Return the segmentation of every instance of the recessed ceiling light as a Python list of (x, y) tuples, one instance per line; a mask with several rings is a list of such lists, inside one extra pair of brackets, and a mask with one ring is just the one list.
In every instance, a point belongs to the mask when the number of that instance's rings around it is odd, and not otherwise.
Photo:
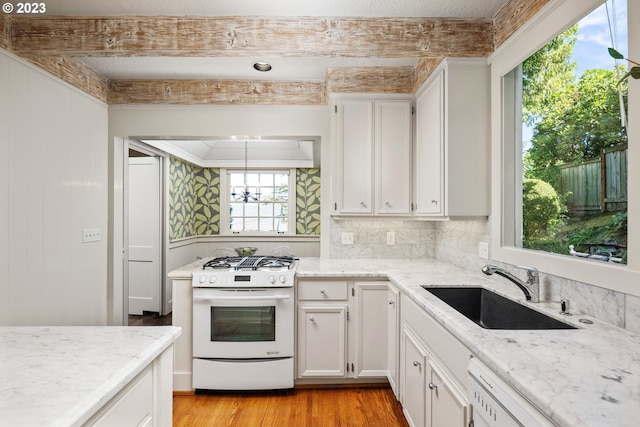
[(258, 71), (265, 72), (269, 71), (273, 68), (272, 67), (269, 63), (263, 62), (257, 62), (253, 64), (253, 68)]

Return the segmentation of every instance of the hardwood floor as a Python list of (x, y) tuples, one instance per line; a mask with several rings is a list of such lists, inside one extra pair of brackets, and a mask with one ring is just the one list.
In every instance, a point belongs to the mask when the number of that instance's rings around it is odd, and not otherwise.
[(164, 316), (156, 317), (152, 314), (138, 315), (128, 315), (128, 326), (167, 326), (172, 324), (172, 312)]
[(304, 388), (291, 391), (233, 393), (229, 392), (218, 392), (190, 395), (173, 395), (173, 427), (347, 427), (409, 427), (402, 413), (401, 405), (396, 400), (390, 387), (364, 387), (362, 388), (330, 388), (310, 389)]

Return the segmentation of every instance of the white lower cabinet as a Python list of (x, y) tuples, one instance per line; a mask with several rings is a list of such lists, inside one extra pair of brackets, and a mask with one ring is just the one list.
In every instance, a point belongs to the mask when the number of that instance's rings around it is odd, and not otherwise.
[(98, 426), (102, 427), (121, 426), (154, 427), (168, 427), (172, 425), (172, 382), (173, 360), (173, 346), (170, 346), (136, 377), (128, 384), (87, 422), (85, 426)]
[(297, 281), (297, 378), (302, 379), (308, 378), (327, 379), (385, 378), (388, 372), (387, 353), (387, 325), (388, 281), (368, 281), (364, 282), (341, 279), (302, 279)]
[(460, 390), (453, 385), (453, 380), (449, 379), (445, 370), (438, 365), (435, 361), (429, 359), (427, 372), (428, 388), (427, 393), (431, 393), (431, 402), (430, 421), (427, 426), (437, 427), (438, 426), (467, 426), (470, 414), (469, 403), (465, 395), (462, 395)]
[(297, 378), (304, 378), (313, 377), (320, 378), (345, 378), (347, 370), (347, 327), (349, 296), (347, 280), (318, 279), (297, 281), (297, 297), (298, 301), (297, 320)]
[(386, 377), (388, 373), (387, 356), (387, 316), (388, 294), (388, 282), (354, 282), (355, 294), (355, 336), (356, 340), (355, 351), (355, 377)]
[(322, 306), (301, 304), (298, 313), (298, 377), (344, 377), (346, 370), (346, 323), (347, 309), (346, 305), (335, 304), (331, 306)]
[(394, 393), (403, 406), (403, 411), (410, 427), (468, 427), (471, 420), (471, 406), (466, 396), (468, 363), (472, 355), (468, 349), (408, 297), (388, 281), (366, 281), (344, 278), (318, 279), (306, 279), (297, 280), (297, 348), (296, 359), (298, 380), (322, 383), (324, 381), (344, 382), (357, 379), (377, 381), (386, 377)]
[(425, 369), (427, 361), (427, 353), (417, 337), (405, 326), (402, 331), (401, 364), (401, 384), (402, 390), (401, 394), (402, 398), (403, 411), (408, 422), (411, 427), (421, 427), (425, 426), (426, 405), (426, 376)]
[(400, 349), (400, 332), (399, 328), (400, 322), (400, 294), (398, 289), (390, 283), (387, 292), (388, 301), (387, 306), (387, 378), (396, 398), (399, 398), (399, 369), (400, 361), (399, 357)]
[(466, 372), (471, 353), (458, 341), (406, 296), (401, 295), (401, 322), (402, 326), (400, 352), (401, 365), (400, 369), (401, 399), (405, 416), (412, 427), (468, 427), (471, 420), (471, 406), (466, 397)]

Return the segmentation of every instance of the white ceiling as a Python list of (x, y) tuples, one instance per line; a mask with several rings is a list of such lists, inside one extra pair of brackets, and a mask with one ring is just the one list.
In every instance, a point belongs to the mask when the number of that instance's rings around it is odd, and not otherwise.
[[(161, 57), (92, 57), (90, 58), (79, 58), (93, 69), (109, 79), (199, 79), (230, 80), (307, 81), (325, 81), (327, 69), (338, 67), (415, 66), (417, 58), (362, 58), (284, 57), (277, 58), (267, 57)], [(268, 73), (256, 71), (252, 65), (257, 61), (268, 62), (273, 68)]]
[(241, 168), (245, 166), (258, 168), (265, 167), (305, 168), (320, 167), (320, 147), (318, 138), (274, 137), (252, 137), (247, 136), (228, 138), (219, 137), (197, 138), (143, 138), (139, 140), (151, 146), (202, 167), (222, 167)]
[[(506, 0), (270, 0), (96, 0), (46, 0), (47, 15), (108, 16), (136, 15), (145, 16), (256, 16), (279, 17), (311, 16), (318, 17), (438, 17), (461, 18), (491, 18)], [(415, 66), (417, 58), (327, 58), (323, 57), (287, 58), (257, 58), (122, 57), (79, 58), (96, 71), (109, 79), (196, 79), (283, 80), (324, 80), (328, 68), (336, 67), (389, 66)], [(274, 67), (270, 72), (264, 73), (255, 70), (251, 67), (255, 61), (267, 61)]]

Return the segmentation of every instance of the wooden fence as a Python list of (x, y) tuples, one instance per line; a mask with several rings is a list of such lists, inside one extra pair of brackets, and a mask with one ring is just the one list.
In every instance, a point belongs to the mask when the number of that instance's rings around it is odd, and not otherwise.
[(578, 165), (569, 165), (561, 167), (560, 186), (559, 193), (565, 196), (568, 210), (574, 215), (589, 215), (607, 211), (615, 211), (626, 210), (627, 206), (627, 145), (604, 150), (599, 159), (588, 160)]

